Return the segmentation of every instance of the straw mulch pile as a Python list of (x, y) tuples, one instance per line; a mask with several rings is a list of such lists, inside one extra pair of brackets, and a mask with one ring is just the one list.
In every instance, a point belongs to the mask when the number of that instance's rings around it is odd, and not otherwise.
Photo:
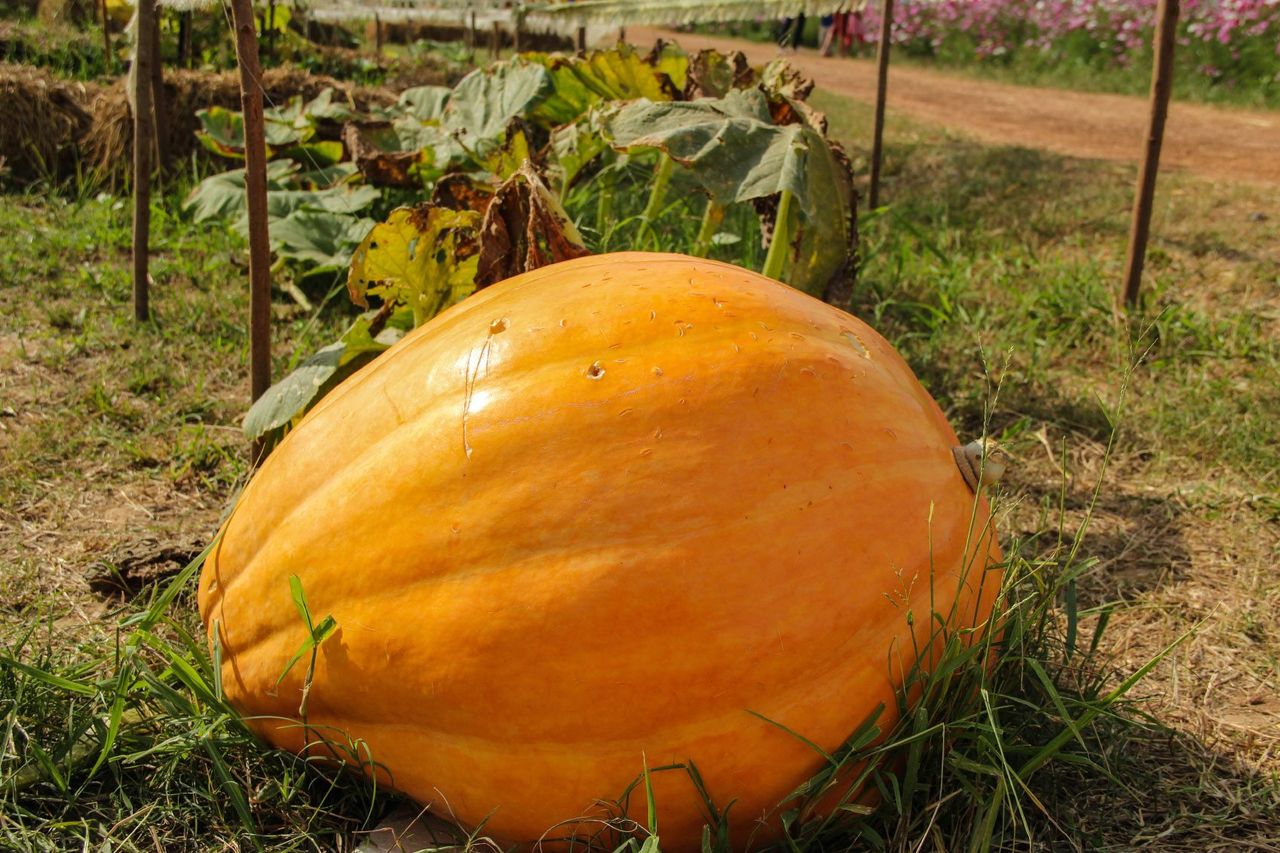
[[(201, 127), (195, 111), (213, 106), (240, 110), (239, 74), (176, 70), (165, 73), (161, 141), (167, 168), (179, 168), (190, 160), (192, 154), (203, 149), (195, 133)], [(98, 92), (89, 105), (92, 122), (81, 144), (86, 161), (113, 185), (123, 183), (128, 173), (132, 147), (132, 115), (125, 95), (124, 80)], [(283, 68), (267, 70), (263, 77), (266, 105), (284, 105), (294, 95), (310, 100), (328, 86), (350, 95), (358, 108), (394, 103), (395, 97), (390, 91), (357, 87), (324, 75), (314, 75), (294, 69)]]
[(0, 156), (6, 172), (22, 182), (65, 174), (74, 167), (77, 144), (92, 124), (84, 105), (96, 94), (96, 88), (89, 84), (59, 80), (43, 70), (27, 66), (0, 63)]
[[(0, 173), (21, 184), (41, 179), (61, 180), (78, 173), (119, 188), (126, 182), (132, 160), (132, 115), (126, 96), (124, 78), (106, 86), (61, 80), (34, 67), (0, 63)], [(239, 78), (235, 72), (166, 71), (161, 122), (166, 169), (179, 168), (190, 161), (193, 152), (203, 151), (195, 132), (201, 127), (195, 111), (215, 105), (240, 110)], [(308, 100), (329, 86), (350, 96), (358, 108), (395, 103), (395, 94), (388, 89), (358, 87), (326, 76), (285, 68), (265, 71), (264, 84), (267, 105), (283, 105), (296, 95)]]

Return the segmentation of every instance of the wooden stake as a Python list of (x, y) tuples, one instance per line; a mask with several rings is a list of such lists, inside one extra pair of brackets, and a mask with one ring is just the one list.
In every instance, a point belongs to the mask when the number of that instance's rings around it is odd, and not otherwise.
[(107, 7), (106, 0), (100, 0), (99, 4), (101, 13), (103, 33), (104, 57), (104, 73), (111, 74), (114, 63), (113, 60), (109, 27), (110, 26)]
[(192, 35), (191, 31), (192, 25), (192, 12), (188, 10), (181, 13), (179, 19), (179, 25), (177, 59), (176, 65), (180, 68), (190, 68), (192, 59)]
[(522, 41), (521, 37), (522, 25), (522, 15), (517, 11), (513, 16), (513, 51), (518, 54), (522, 49)]
[(163, 75), (163, 67), (160, 30), (160, 17), (158, 9), (153, 8), (153, 19), (151, 31), (152, 50), (150, 75), (151, 95), (151, 118), (154, 126), (155, 166), (157, 177), (167, 161), (167, 129)]
[(499, 58), (502, 32), (500, 22), (496, 19), (492, 23), (491, 58), (496, 61)]
[(135, 321), (144, 322), (149, 319), (149, 264), (150, 184), (153, 120), (151, 97), (152, 89), (151, 67), (154, 42), (149, 35), (153, 25), (154, 13), (153, 0), (140, 0), (137, 4), (136, 42), (130, 80), (133, 91), (133, 168), (134, 196), (132, 245), (133, 259), (133, 298)]
[(874, 118), (873, 139), (870, 168), (869, 209), (873, 210), (877, 208), (879, 203), (879, 190), (882, 156), (884, 118), (893, 16), (893, 0), (882, 0), (882, 17), (880, 35), (877, 51), (877, 89)]
[(586, 26), (578, 26), (576, 34), (576, 52), (581, 55), (586, 53)]
[(275, 45), (276, 41), (275, 32), (275, 0), (269, 0), (265, 21), (266, 22), (265, 31), (267, 55), (274, 60), (276, 53)]
[(1159, 0), (1156, 11), (1157, 17), (1154, 57), (1150, 95), (1151, 103), (1145, 150), (1139, 173), (1133, 206), (1124, 284), (1124, 299), (1127, 307), (1135, 307), (1138, 302), (1160, 156), (1172, 83), (1172, 67), (1175, 45), (1176, 27), (1179, 14), (1179, 0)]
[(478, 38), (476, 18), (475, 10), (471, 10), (469, 19), (468, 40), (467, 44), (469, 51), (469, 61), (474, 63), (477, 44), (478, 44)]
[(381, 56), (383, 44), (383, 36), (381, 23), (379, 15), (375, 13), (374, 17), (375, 29), (375, 53)]
[(251, 399), (256, 401), (270, 386), (270, 256), (267, 219), (266, 173), (263, 104), (258, 46), (251, 0), (230, 0), (235, 32), (245, 138), (246, 195), (249, 233), (250, 323), (250, 359)]

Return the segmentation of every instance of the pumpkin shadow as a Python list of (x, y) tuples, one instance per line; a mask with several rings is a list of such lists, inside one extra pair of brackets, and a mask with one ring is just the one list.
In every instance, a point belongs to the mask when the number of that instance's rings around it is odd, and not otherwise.
[[(1188, 577), (1194, 561), (1183, 531), (1196, 521), (1181, 502), (1162, 495), (1116, 490), (1121, 486), (1105, 485), (1095, 501), (1087, 488), (1070, 490), (1063, 501), (1059, 483), (1029, 482), (1015, 484), (1020, 497), (1031, 504), (1053, 508), (1049, 529), (1043, 529), (1030, 520), (1023, 531), (1024, 553), (1030, 559), (1047, 558), (1056, 553), (1061, 560), (1077, 537), (1084, 537), (1078, 553), (1097, 562), (1080, 577), (1077, 586), (1077, 603), (1081, 610), (1109, 603), (1133, 601)], [(1056, 515), (1060, 500), (1062, 512)]]
[(1114, 206), (1101, 199), (1112, 195), (1121, 202), (1132, 193), (1133, 166), (1066, 156), (1042, 150), (1013, 146), (995, 146), (974, 141), (950, 139), (943, 142), (890, 145), (886, 162), (900, 164), (891, 175), (892, 182), (886, 191), (900, 214), (924, 229), (956, 222), (972, 222), (977, 228), (1034, 240), (1058, 236), (1068, 224), (1072, 233), (1121, 238), (1127, 233), (1127, 218), (1113, 216)]

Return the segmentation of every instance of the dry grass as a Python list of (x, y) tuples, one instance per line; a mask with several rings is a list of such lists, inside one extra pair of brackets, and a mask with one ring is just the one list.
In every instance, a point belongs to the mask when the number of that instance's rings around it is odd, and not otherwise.
[(41, 70), (25, 66), (0, 63), (0, 103), (3, 115), (0, 121), (0, 157), (18, 180), (33, 180), (66, 170), (77, 141), (89, 127), (90, 117), (84, 106), (96, 88), (88, 84), (62, 81)]
[[(193, 152), (203, 150), (195, 134), (200, 128), (196, 110), (217, 106), (239, 111), (241, 103), (238, 75), (230, 73), (177, 70), (166, 73), (164, 91), (163, 147), (167, 158), (166, 165), (179, 167), (188, 162)], [(87, 160), (114, 185), (122, 184), (126, 176), (132, 141), (132, 118), (122, 80), (96, 94), (90, 106), (93, 122), (82, 142)], [(315, 75), (292, 68), (275, 68), (264, 71), (263, 80), (266, 103), (284, 106), (295, 95), (309, 101), (326, 88), (332, 88), (352, 98), (358, 108), (394, 103), (395, 95), (390, 89), (360, 87), (322, 75)]]

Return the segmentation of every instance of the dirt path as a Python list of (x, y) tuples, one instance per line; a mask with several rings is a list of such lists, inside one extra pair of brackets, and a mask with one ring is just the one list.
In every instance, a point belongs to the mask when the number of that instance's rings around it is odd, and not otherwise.
[[(1137, 163), (1148, 114), (1145, 98), (1018, 86), (967, 78), (937, 71), (900, 66), (891, 68), (887, 110), (963, 132), (985, 141), (1043, 149), (1070, 156)], [(1203, 177), (1237, 182), (1280, 184), (1280, 112), (1248, 111), (1174, 102), (1170, 107), (1161, 166), (1186, 170)], [(873, 61), (819, 57), (812, 49), (787, 56), (822, 87), (867, 103), (875, 101), (875, 69)], [(628, 28), (629, 41), (641, 46), (659, 37), (678, 42), (687, 49), (743, 50), (753, 64), (763, 64), (779, 54), (774, 45), (644, 28)]]

